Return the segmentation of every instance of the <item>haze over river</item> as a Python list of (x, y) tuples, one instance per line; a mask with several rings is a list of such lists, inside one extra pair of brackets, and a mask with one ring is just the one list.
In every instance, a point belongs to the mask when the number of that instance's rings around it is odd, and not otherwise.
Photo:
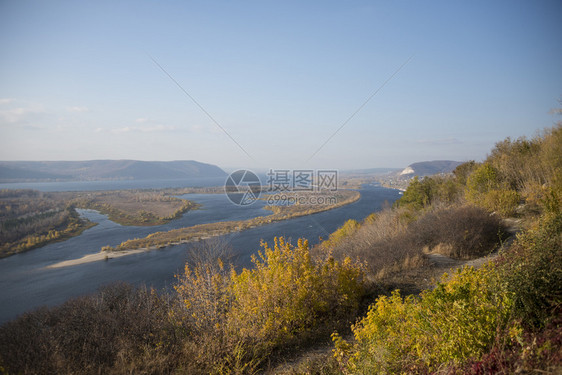
[[(163, 225), (151, 227), (122, 226), (111, 221), (105, 216), (91, 210), (80, 210), (80, 214), (99, 224), (85, 231), (81, 235), (62, 242), (55, 243), (23, 253), (0, 259), (0, 324), (38, 306), (60, 304), (69, 298), (93, 292), (103, 285), (120, 281), (140, 285), (144, 284), (159, 289), (171, 287), (175, 280), (174, 275), (182, 271), (188, 255), (188, 248), (196, 243), (172, 246), (161, 249), (134, 254), (118, 258), (59, 268), (45, 268), (58, 262), (79, 258), (85, 255), (99, 252), (102, 246), (118, 244), (125, 240), (145, 236), (153, 232), (218, 221), (241, 220), (271, 214), (263, 209), (265, 201), (258, 201), (250, 206), (240, 207), (233, 204), (222, 194), (189, 194), (181, 197), (197, 202), (202, 205), (201, 209), (189, 211), (180, 218)], [(260, 239), (272, 243), (275, 236), (283, 236), (295, 240), (300, 237), (308, 238), (311, 244), (317, 243), (320, 236), (325, 238), (349, 219), (361, 220), (371, 213), (380, 210), (386, 202), (392, 203), (400, 197), (397, 190), (368, 185), (361, 188), (361, 199), (351, 204), (328, 211), (278, 222), (223, 236), (233, 249), (236, 266), (251, 267), (250, 257), (260, 249)], [(121, 188), (149, 188), (181, 186), (163, 183), (158, 186), (128, 185), (121, 182), (97, 182), (89, 188), (87, 184), (82, 184), (79, 188), (67, 182), (46, 185), (26, 184), (25, 188), (48, 191), (77, 190), (109, 190)], [(1, 184), (0, 188), (22, 188), (23, 186)], [(196, 186), (210, 186), (200, 183)]]

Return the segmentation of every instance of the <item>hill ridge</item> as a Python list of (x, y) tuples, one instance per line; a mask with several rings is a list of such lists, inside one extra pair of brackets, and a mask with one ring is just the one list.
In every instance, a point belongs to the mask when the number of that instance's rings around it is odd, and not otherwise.
[(197, 177), (219, 177), (226, 176), (226, 172), (216, 165), (190, 160), (158, 161), (147, 161), (127, 159), (99, 159), (95, 160), (75, 161), (0, 161), (0, 181), (5, 182), (60, 180), (83, 180), (148, 179), (175, 179)]

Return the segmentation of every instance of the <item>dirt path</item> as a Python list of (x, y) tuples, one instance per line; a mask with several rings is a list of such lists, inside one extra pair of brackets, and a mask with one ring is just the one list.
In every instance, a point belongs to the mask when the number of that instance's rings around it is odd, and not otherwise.
[[(472, 266), (477, 268), (499, 256), (497, 251), (489, 255), (471, 260), (461, 260), (455, 259), (439, 254), (427, 254), (428, 264), (422, 268), (402, 271), (391, 277), (385, 280), (385, 284), (378, 294), (387, 294), (396, 289), (400, 289), (402, 294), (417, 294), (426, 289), (431, 289), (444, 273), (451, 275), (457, 268), (465, 266)], [(307, 363), (310, 363), (326, 361), (332, 354), (332, 350), (334, 347), (332, 342), (322, 342), (302, 353), (291, 358), (287, 358), (285, 362), (267, 371), (266, 374), (296, 374), (295, 369), (299, 369), (306, 368)], [(353, 341), (353, 336), (350, 334), (343, 338)]]
[[(458, 268), (465, 266), (470, 266), (478, 268), (496, 258), (501, 249), (509, 247), (516, 237), (515, 235), (521, 230), (521, 223), (520, 219), (505, 219), (504, 224), (510, 236), (502, 245), (502, 247), (486, 256), (470, 260), (464, 260), (454, 259), (438, 253), (426, 254), (427, 264), (417, 269), (405, 270), (397, 273), (384, 280), (385, 285), (381, 287), (377, 294), (389, 294), (392, 290), (399, 289), (403, 295), (408, 294), (418, 294), (423, 290), (433, 288), (438, 280), (446, 273), (450, 275), (455, 272)], [(311, 362), (327, 360), (332, 355), (333, 344), (330, 342), (322, 342), (297, 356), (288, 359), (283, 363), (266, 372), (268, 374), (295, 374), (294, 369), (299, 368), (307, 368), (306, 364)], [(345, 339), (348, 340), (354, 340), (350, 333)]]

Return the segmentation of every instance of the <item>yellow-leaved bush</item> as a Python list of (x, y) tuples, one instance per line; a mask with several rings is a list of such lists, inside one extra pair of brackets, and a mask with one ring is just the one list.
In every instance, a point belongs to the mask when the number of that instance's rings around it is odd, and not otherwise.
[(336, 334), (333, 335), (336, 348), (334, 354), (346, 372), (352, 374), (431, 372), (444, 364), (461, 363), (469, 359), (477, 359), (491, 347), (499, 329), (504, 329), (508, 323), (513, 300), (500, 280), (495, 265), (490, 263), (478, 271), (471, 267), (458, 270), (451, 280), (444, 279), (432, 290), (424, 291), (419, 297), (409, 296), (403, 299), (397, 290), (390, 296), (379, 297), (376, 303), (371, 306), (366, 317), (352, 327), (356, 341), (351, 345)]
[(232, 270), (231, 285), (233, 304), (229, 312), (229, 324), (237, 334), (246, 339), (256, 340), (260, 345), (275, 346), (326, 323), (342, 323), (356, 313), (360, 298), (364, 291), (362, 270), (348, 259), (340, 263), (330, 257), (321, 261), (312, 259), (307, 241), (299, 239), (297, 246), (293, 246), (282, 238), (275, 239), (274, 247), (270, 248), (267, 244), (262, 243), (264, 250), (253, 257), (254, 269), (245, 269), (239, 274)]
[(207, 363), (209, 373), (218, 373), (244, 371), (258, 368), (260, 362), (273, 350), (289, 344), (293, 340), (327, 335), (335, 329), (347, 326), (356, 316), (360, 300), (365, 291), (363, 268), (347, 259), (341, 262), (335, 261), (332, 256), (312, 257), (307, 240), (299, 240), (295, 246), (281, 238), (275, 239), (273, 248), (262, 242), (263, 250), (251, 258), (255, 267), (237, 272), (233, 267), (227, 272), (220, 261), (213, 265), (199, 264), (192, 268), (186, 266), (184, 274), (178, 277), (176, 288), (182, 305), (177, 319), (183, 322), (188, 331), (201, 338), (192, 350), (196, 350), (199, 364), (203, 366)]
[[(347, 240), (357, 232), (362, 225), (354, 219), (348, 219), (344, 224), (331, 234), (330, 234), (329, 238), (322, 242), (322, 246), (326, 249), (332, 249), (336, 246)], [(373, 222), (375, 220), (372, 214), (364, 220), (369, 222)]]

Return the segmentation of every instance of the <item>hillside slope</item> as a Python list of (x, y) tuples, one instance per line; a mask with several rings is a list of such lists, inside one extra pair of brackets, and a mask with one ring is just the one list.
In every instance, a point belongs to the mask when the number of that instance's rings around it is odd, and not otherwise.
[(221, 177), (227, 174), (217, 166), (191, 160), (173, 161), (104, 160), (92, 160), (90, 161), (8, 161), (0, 162), (0, 181), (7, 182), (62, 179), (69, 180), (93, 180), (116, 179), (175, 179), (195, 177)]
[(462, 164), (462, 162), (447, 160), (435, 160), (433, 161), (427, 161), (414, 163), (410, 165), (400, 172), (400, 176), (427, 176), (442, 173), (451, 173), (458, 165)]

